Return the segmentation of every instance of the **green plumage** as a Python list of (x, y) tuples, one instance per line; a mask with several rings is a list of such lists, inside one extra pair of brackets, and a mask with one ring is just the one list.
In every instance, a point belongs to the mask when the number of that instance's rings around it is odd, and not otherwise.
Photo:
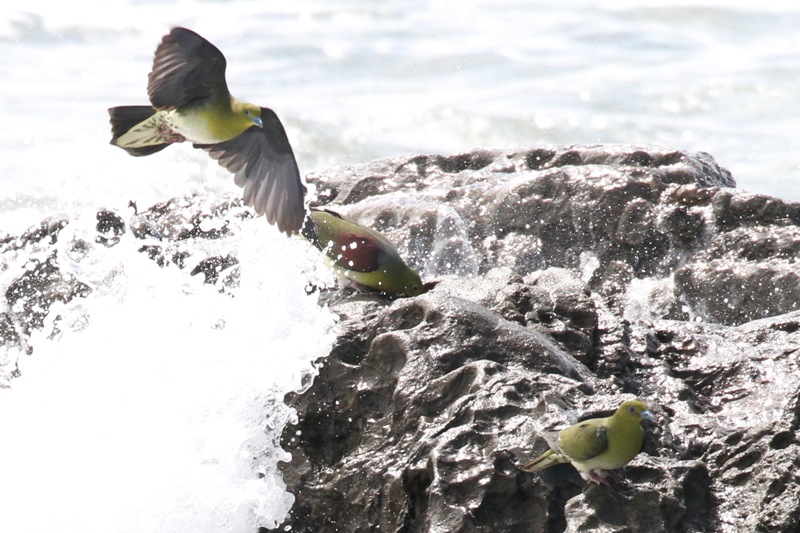
[(561, 463), (570, 463), (575, 467), (584, 479), (597, 483), (607, 483), (607, 477), (615, 477), (613, 470), (624, 467), (640, 452), (643, 444), (644, 432), (641, 424), (642, 420), (654, 420), (644, 403), (635, 400), (622, 403), (613, 416), (585, 420), (558, 432), (556, 442), (543, 454), (523, 467), (522, 470), (533, 472)]
[(305, 214), (304, 196), (306, 191), (284, 128), (272, 110), (237, 100), (229, 93), (225, 77), (226, 61), (219, 49), (195, 32), (184, 28), (175, 28), (162, 39), (155, 53), (152, 70), (149, 75), (147, 91), (151, 105), (121, 106), (108, 109), (112, 130), (111, 143), (136, 156), (146, 156), (161, 150), (170, 144), (190, 141), (194, 147), (205, 150), (224, 167), (234, 174), (234, 183), (244, 188), (243, 201), (289, 235), (300, 230)]
[(423, 286), (419, 275), (404, 262), (394, 245), (383, 235), (335, 212), (326, 209), (312, 208), (309, 214), (311, 225), (304, 229), (303, 234), (321, 250), (326, 254), (327, 261), (339, 278), (376, 291), (392, 295), (413, 296), (423, 293)]

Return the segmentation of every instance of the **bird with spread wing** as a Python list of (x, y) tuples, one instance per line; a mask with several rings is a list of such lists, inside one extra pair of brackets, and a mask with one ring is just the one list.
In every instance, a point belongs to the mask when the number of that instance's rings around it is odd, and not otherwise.
[(147, 91), (151, 105), (120, 106), (109, 109), (113, 144), (136, 156), (150, 155), (173, 143), (188, 141), (195, 147), (206, 151), (234, 176), (235, 183), (243, 189), (244, 202), (286, 234), (299, 232), (306, 214), (304, 200), (306, 190), (302, 182), (294, 155), (284, 128), (274, 111), (238, 100), (229, 93), (225, 76), (226, 60), (220, 50), (200, 35), (185, 28), (175, 27), (164, 37), (156, 50), (152, 69), (149, 75)]

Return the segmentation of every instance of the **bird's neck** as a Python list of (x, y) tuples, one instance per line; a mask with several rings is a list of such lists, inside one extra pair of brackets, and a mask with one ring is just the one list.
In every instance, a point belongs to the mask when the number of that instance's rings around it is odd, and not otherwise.
[(243, 111), (243, 103), (231, 96), (229, 99), (219, 99), (213, 102), (209, 107), (207, 113), (208, 118), (207, 123), (209, 132), (215, 137), (221, 141), (232, 139), (236, 137), (253, 125), (252, 121), (246, 117)]
[[(612, 416), (607, 424), (606, 429), (610, 444), (612, 441), (623, 447), (631, 448), (625, 452), (630, 452), (632, 456), (639, 452), (642, 445), (644, 433), (639, 419), (621, 418)], [(616, 439), (611, 436), (616, 434), (626, 436), (621, 439)]]
[(223, 103), (227, 104), (227, 108), (229, 112), (240, 115), (243, 113), (244, 106), (244, 102), (239, 101), (239, 100), (232, 96), (226, 101), (223, 101)]

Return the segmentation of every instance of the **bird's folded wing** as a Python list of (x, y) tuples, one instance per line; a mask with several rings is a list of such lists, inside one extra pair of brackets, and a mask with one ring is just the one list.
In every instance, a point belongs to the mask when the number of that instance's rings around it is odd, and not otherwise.
[[(331, 210), (323, 208), (311, 208), (310, 217), (314, 223), (319, 247), (339, 265), (352, 271), (368, 273), (377, 271), (381, 266), (381, 258), (386, 255), (387, 251), (393, 250), (393, 245), (383, 236)], [(331, 248), (327, 249), (330, 244)]]
[(608, 441), (606, 431), (604, 427), (598, 423), (599, 419), (585, 421), (570, 427), (566, 428), (559, 433), (558, 444), (559, 451), (566, 455), (572, 460), (583, 461), (596, 457), (605, 451), (608, 446)]
[(228, 141), (210, 145), (195, 145), (195, 147), (204, 149), (225, 168), (234, 174), (234, 180), (237, 185), (244, 188), (243, 197), (245, 204), (254, 208), (257, 214), (265, 215), (271, 224), (277, 223), (279, 229), (288, 234), (300, 231), (305, 215), (304, 197), (306, 189), (302, 183), (296, 161), (285, 131), (276, 114), (271, 109), (261, 108), (263, 127), (253, 126), (238, 136)]
[(380, 267), (380, 257), (381, 251), (376, 240), (363, 234), (342, 233), (339, 237), (330, 255), (341, 266), (353, 271), (368, 273), (377, 271)]
[(230, 97), (225, 79), (226, 60), (220, 50), (204, 38), (192, 31), (184, 28), (176, 27), (162, 39), (155, 53), (153, 66), (148, 79), (148, 95), (153, 106), (158, 109), (175, 109), (188, 104), (199, 103), (212, 99)]

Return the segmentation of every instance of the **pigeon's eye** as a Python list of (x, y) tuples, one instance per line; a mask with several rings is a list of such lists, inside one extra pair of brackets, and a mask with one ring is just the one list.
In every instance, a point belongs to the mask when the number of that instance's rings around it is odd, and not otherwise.
[(245, 116), (249, 116), (250, 115), (250, 111), (246, 109), (244, 111)]
[(636, 412), (636, 408), (634, 406), (630, 406), (628, 409), (630, 413), (635, 414)]

